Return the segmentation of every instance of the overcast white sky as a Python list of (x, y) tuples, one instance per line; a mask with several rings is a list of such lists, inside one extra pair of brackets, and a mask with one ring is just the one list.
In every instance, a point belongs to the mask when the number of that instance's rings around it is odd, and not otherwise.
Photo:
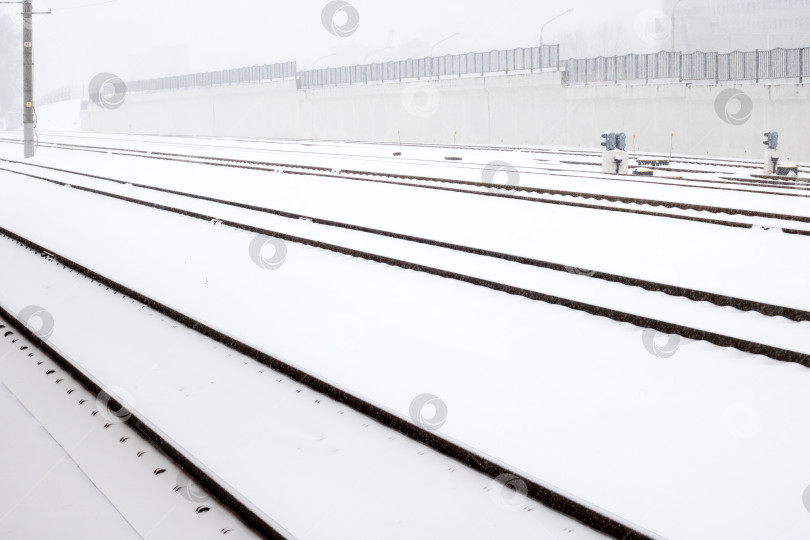
[[(562, 0), (558, 1), (494, 0), (350, 0), (360, 13), (360, 24), (353, 36), (342, 38), (328, 33), (321, 24), (321, 13), (328, 0), (220, 0), (171, 1), (165, 0), (34, 0), (35, 11), (53, 9), (53, 15), (38, 16), (35, 21), (35, 51), (37, 94), (65, 85), (84, 84), (98, 72), (109, 71), (127, 79), (145, 78), (293, 60), (303, 69), (426, 56), (435, 43), (457, 32), (461, 34), (435, 47), (435, 54), (455, 53), (528, 46), (538, 43), (541, 24), (570, 7), (575, 10), (547, 26), (543, 41), (553, 44), (569, 34), (566, 56), (577, 54), (570, 33), (578, 33), (580, 54), (601, 44), (590, 38), (593, 28), (608, 20), (620, 23), (627, 36), (614, 35), (610, 41), (623, 50), (646, 50), (650, 48), (634, 33), (634, 21), (642, 11), (661, 7), (659, 0)], [(19, 18), (19, 5), (1, 8)]]

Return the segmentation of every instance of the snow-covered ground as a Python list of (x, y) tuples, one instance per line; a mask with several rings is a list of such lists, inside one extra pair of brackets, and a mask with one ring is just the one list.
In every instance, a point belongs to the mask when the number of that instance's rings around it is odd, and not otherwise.
[[(140, 538), (116, 509), (84, 474), (66, 452), (19, 401), (4, 384), (0, 382), (0, 460), (0, 538), (30, 540), (61, 537), (65, 531), (70, 531), (71, 538), (95, 538), (112, 537), (127, 540)], [(0, 338), (1, 364), (9, 361), (8, 338)]]
[[(128, 409), (149, 419), (178, 444), (299, 539), (338, 538), (488, 538), (502, 534), (518, 538), (558, 538), (564, 532), (572, 538), (602, 538), (598, 534), (453, 461), (245, 357), (187, 329), (177, 331), (177, 324), (161, 316), (6, 241), (0, 244), (4, 266), (3, 276), (26, 284), (0, 299), (1, 303), (17, 313), (28, 300), (48, 304), (55, 323), (52, 341), (59, 343), (60, 351), (105, 383), (108, 391), (128, 404)], [(89, 347), (84, 332), (89, 326), (104, 337)], [(49, 298), (48, 290), (60, 290), (58, 303)], [(328, 509), (313, 518), (312, 508)], [(113, 417), (113, 429), (120, 432), (119, 420)]]
[[(712, 304), (643, 290), (589, 277), (589, 269), (567, 273), (391, 238), (228, 206), (212, 202), (109, 182), (95, 178), (44, 169), (34, 170), (34, 174), (110, 193), (174, 207), (252, 226), (329, 243), (463, 274), (685, 326), (810, 354), (810, 322), (796, 323), (781, 317), (770, 317), (753, 312), (719, 308)], [(308, 215), (328, 215), (366, 225), (378, 226), (381, 222), (359, 198), (351, 198), (334, 213), (318, 203), (307, 206), (284, 203), (296, 195), (294, 190), (309, 192), (329, 188), (329, 182), (293, 177), (288, 188), (268, 194), (266, 186), (275, 186), (291, 177), (285, 175), (271, 184), (257, 180), (244, 184), (237, 194), (233, 180), (224, 185), (214, 179), (204, 184), (200, 180), (213, 171), (204, 166), (190, 165), (192, 181), (181, 181), (177, 168), (158, 163), (139, 171), (124, 173), (125, 180), (143, 179), (147, 185), (218, 197), (255, 205), (263, 201), (285, 210), (292, 208)], [(672, 238), (680, 234), (698, 237), (703, 234), (718, 235), (712, 242), (726, 244), (747, 241), (762, 250), (772, 249), (774, 234), (799, 245), (802, 239), (782, 233), (721, 227), (699, 223), (667, 223)], [(467, 239), (473, 246), (510, 247), (509, 253), (526, 254), (527, 240), (522, 245), (497, 240), (497, 232), (508, 237), (511, 229), (486, 224), (477, 239)], [(427, 205), (425, 197), (434, 197), (433, 192), (424, 193), (410, 188), (382, 187), (376, 191), (401, 191), (396, 206), (443, 208), (443, 204)], [(415, 229), (404, 214), (394, 221), (396, 209), (392, 208), (382, 228), (401, 233), (419, 232), (444, 240), (451, 227), (443, 226), (441, 234)], [(74, 166), (93, 174), (110, 174), (111, 157), (91, 154)], [(700, 265), (719, 267), (721, 258), (699, 260), (694, 256), (695, 283), (704, 270)], [(651, 275), (658, 265), (656, 260), (643, 257), (636, 262), (636, 270), (646, 266), (645, 275)], [(630, 228), (634, 219), (619, 213), (617, 228)], [(529, 205), (507, 201), (503, 206), (517, 209), (502, 215), (508, 216)], [(721, 276), (715, 281), (702, 284), (708, 290), (717, 289), (726, 278)], [(770, 298), (775, 304), (788, 305), (799, 297)], [(31, 173), (30, 166), (10, 164), (9, 169)], [(527, 230), (535, 235), (544, 224), (537, 219), (537, 224)], [(574, 252), (560, 256), (555, 262), (565, 262), (574, 256)], [(748, 294), (745, 286), (734, 291), (737, 296)], [(19, 177), (20, 185), (31, 183), (29, 178)], [(643, 217), (641, 222), (652, 222), (661, 218)], [(142, 159), (129, 162), (134, 166), (142, 165)], [(804, 257), (807, 253), (796, 249), (796, 255)], [(562, 208), (561, 217), (572, 211)], [(303, 195), (302, 202), (315, 201)], [(448, 200), (448, 195), (440, 194), (438, 198)], [(667, 231), (663, 227), (653, 231), (659, 233)], [(799, 272), (796, 279), (803, 280), (803, 272)], [(573, 209), (573, 214), (582, 213), (582, 209)], [(99, 161), (106, 167), (92, 166)], [(621, 239), (624, 235), (616, 233), (613, 237)], [(486, 234), (490, 241), (481, 244)], [(331, 190), (336, 198), (340, 190)], [(525, 219), (532, 219), (530, 209)], [(528, 250), (535, 255), (541, 251)], [(742, 280), (755, 279), (749, 275)]]
[[(810, 216), (807, 193), (781, 187), (729, 186), (728, 177), (750, 178), (750, 174), (761, 174), (762, 170), (723, 165), (703, 166), (710, 171), (690, 174), (661, 172), (652, 178), (606, 175), (598, 165), (572, 165), (563, 161), (596, 161), (592, 158), (578, 156), (573, 158), (560, 153), (540, 156), (524, 152), (483, 150), (455, 150), (426, 147), (403, 148), (401, 157), (395, 158), (391, 151), (400, 149), (391, 146), (347, 143), (305, 143), (270, 141), (255, 142), (180, 138), (167, 138), (139, 136), (104, 136), (81, 134), (65, 134), (43, 132), (40, 140), (68, 144), (84, 144), (112, 148), (265, 161), (288, 164), (303, 164), (331, 169), (382, 172), (481, 182), (487, 167), (499, 162), (516, 168), (519, 186), (564, 191), (579, 191), (610, 196), (659, 201), (668, 201), (793, 215)], [(508, 183), (508, 172), (493, 173), (493, 183)], [(465, 157), (462, 162), (446, 162), (444, 157), (456, 153)], [(763, 192), (781, 194), (786, 196), (763, 195)]]
[(3, 538), (23, 539), (62, 538), (73, 540), (94, 538), (207, 539), (221, 538), (224, 529), (233, 537), (247, 539), (258, 538), (239, 519), (200, 488), (171, 460), (131, 427), (123, 422), (128, 414), (115, 409), (105, 396), (90, 392), (45, 353), (12, 328), (8, 320), (0, 318), (2, 329), (0, 340), (0, 420), (7, 436), (0, 443), (0, 472), (4, 488), (0, 494), (0, 532)]
[[(463, 283), (288, 242), (284, 265), (272, 272), (253, 263), (248, 252), (254, 234), (0, 171), (0, 225), (407, 419), (412, 399), (427, 392), (440, 397), (449, 411), (439, 434), (543, 483), (667, 538), (798, 539), (810, 536), (810, 516), (802, 501), (810, 476), (802, 472), (810, 443), (802, 412), (810, 405), (810, 373), (803, 367), (675, 337), (675, 353), (657, 356), (642, 328)], [(36, 163), (361, 225), (802, 309), (810, 309), (807, 237), (760, 230), (412, 188), (42, 148)], [(808, 325), (670, 297), (576, 275), (533, 268), (312, 224), (50, 171), (3, 163), (1, 167), (186, 208), (241, 222), (488, 278), (807, 353)], [(13, 254), (21, 249), (4, 239), (0, 302), (16, 309), (35, 303), (58, 315), (52, 341), (104, 378), (139, 396), (136, 406), (171, 426), (167, 431), (184, 435), (189, 414), (177, 413), (164, 401), (195, 376), (187, 369), (182, 380), (140, 379), (144, 366), (137, 357), (107, 363), (96, 360), (116, 339), (141, 339), (130, 316), (92, 307), (103, 301), (79, 286), (47, 279)], [(807, 198), (653, 185), (572, 177), (567, 188), (809, 216)], [(92, 144), (184, 153), (176, 147), (193, 141), (151, 139), (145, 143), (122, 137)], [(226, 149), (250, 143), (211, 141), (218, 155), (274, 161), (273, 148)], [(328, 159), (301, 144), (294, 162), (350, 168), (336, 156)], [(406, 168), (463, 180), (462, 169), (435, 162)], [(250, 429), (247, 421), (223, 426), (221, 449)], [(248, 484), (263, 479), (260, 472), (241, 488), (283, 513), (272, 492), (252, 491)], [(391, 148), (352, 145), (350, 152), (382, 158)], [(218, 450), (199, 429), (196, 454)], [(0, 158), (17, 159), (18, 147), (0, 144)], [(234, 466), (231, 458), (216, 463), (219, 470), (255, 463), (256, 456)], [(205, 363), (212, 374), (226, 369), (227, 359)], [(271, 378), (246, 377), (244, 385), (273, 385)], [(312, 457), (308, 464), (334, 474), (325, 459)], [(241, 404), (235, 381), (223, 394)], [(204, 356), (176, 354), (178, 365)], [(253, 418), (256, 407), (244, 402), (245, 419)], [(536, 173), (537, 182), (564, 182)], [(436, 149), (413, 150), (436, 157)], [(425, 470), (413, 466), (414, 478)]]
[[(803, 271), (810, 262), (806, 238), (770, 230), (742, 229), (623, 213), (510, 200), (382, 184), (371, 184), (331, 178), (291, 175), (83, 152), (42, 149), (36, 163), (113, 178), (117, 180), (161, 187), (394, 232), (560, 263), (568, 266), (606, 272), (789, 307), (810, 309), (810, 291)], [(27, 169), (28, 173), (110, 190), (116, 185), (42, 169)], [(800, 215), (810, 215), (810, 198), (801, 198)], [(16, 150), (14, 146), (0, 145), (1, 158)], [(777, 196), (757, 195), (767, 202)], [(6, 168), (22, 170), (26, 167), (10, 165)]]

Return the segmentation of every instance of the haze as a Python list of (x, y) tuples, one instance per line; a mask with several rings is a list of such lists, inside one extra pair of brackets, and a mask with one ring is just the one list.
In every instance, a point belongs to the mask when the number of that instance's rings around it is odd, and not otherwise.
[[(563, 44), (562, 56), (606, 54), (603, 49), (610, 46), (618, 54), (631, 50), (645, 52), (657, 50), (634, 33), (634, 19), (645, 9), (660, 8), (660, 2), (634, 0), (615, 3), (593, 0), (575, 0), (564, 2), (531, 2), (524, 0), (481, 1), (353, 0), (361, 16), (359, 28), (350, 38), (340, 38), (327, 33), (320, 22), (325, 0), (303, 0), (296, 2), (272, 2), (252, 0), (177, 2), (150, 0), (119, 0), (94, 2), (90, 0), (36, 0), (35, 11), (53, 10), (53, 14), (35, 18), (35, 71), (37, 95), (67, 85), (86, 84), (94, 74), (103, 71), (113, 72), (128, 80), (294, 60), (303, 69), (427, 56), (434, 44), (455, 33), (460, 34), (435, 46), (435, 54), (455, 53), (532, 46), (538, 43), (541, 24), (570, 7), (575, 10), (547, 26), (543, 41)], [(609, 22), (615, 29), (610, 40), (593, 40), (594, 31)], [(0, 6), (19, 25), (19, 6)]]

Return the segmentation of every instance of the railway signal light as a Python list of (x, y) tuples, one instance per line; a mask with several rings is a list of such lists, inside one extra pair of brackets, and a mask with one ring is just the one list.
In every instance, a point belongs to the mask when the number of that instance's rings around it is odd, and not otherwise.
[(622, 151), (626, 150), (626, 134), (623, 132), (618, 132), (620, 133), (616, 133), (616, 148)]
[(765, 140), (762, 142), (770, 149), (777, 149), (778, 145), (778, 132), (774, 131), (764, 132)]
[(616, 134), (613, 132), (606, 132), (601, 135), (605, 140), (601, 144), (607, 151), (612, 151), (616, 149)]

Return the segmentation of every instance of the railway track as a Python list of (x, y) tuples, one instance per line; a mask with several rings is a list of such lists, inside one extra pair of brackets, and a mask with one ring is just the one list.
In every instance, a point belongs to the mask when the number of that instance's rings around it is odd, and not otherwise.
[[(810, 191), (810, 179), (787, 177), (769, 177), (762, 175), (753, 175), (746, 179), (724, 176), (733, 173), (729, 171), (721, 173), (658, 166), (653, 168), (663, 172), (676, 173), (714, 174), (716, 179), (678, 178), (679, 182), (695, 183), (697, 188), (706, 187), (699, 184), (722, 184), (757, 187), (771, 187), (797, 191)], [(550, 176), (596, 179), (601, 181), (635, 183), (658, 185), (670, 185), (683, 187), (690, 184), (665, 182), (661, 180), (675, 180), (659, 176), (658, 181), (646, 180), (631, 176), (616, 177), (615, 175), (587, 176), (585, 171), (574, 171), (547, 166), (522, 166), (524, 170)], [(122, 151), (144, 155), (169, 155), (211, 159), (222, 159), (209, 156), (164, 153), (129, 149), (123, 149), (119, 147), (101, 147), (50, 142), (41, 142), (42, 146), (56, 148), (97, 149), (101, 152)], [(454, 169), (471, 170), (482, 172), (490, 163), (473, 163), (468, 161), (454, 165)], [(215, 149), (258, 151), (258, 148), (196, 145), (185, 143), (165, 143), (170, 145), (193, 146)], [(369, 156), (343, 153), (337, 154), (327, 154), (319, 153), (319, 155), (361, 158), (366, 162), (383, 160)], [(601, 167), (601, 162), (569, 161), (560, 161), (561, 164), (595, 167)], [(286, 150), (272, 149), (272, 153), (302, 153)], [(435, 163), (422, 160), (409, 160), (415, 163), (430, 164)], [(316, 170), (330, 171), (335, 169), (324, 167), (315, 167)], [(21, 143), (12, 139), (0, 139), (1, 142)], [(715, 186), (707, 189), (723, 189)], [(386, 159), (385, 163), (391, 163), (391, 159)], [(308, 167), (299, 165), (299, 168), (305, 169)]]
[[(386, 257), (347, 247), (338, 242), (332, 244), (279, 232), (273, 227), (268, 228), (254, 227), (241, 220), (222, 220), (216, 211), (203, 213), (191, 211), (179, 204), (159, 204), (137, 198), (143, 196), (130, 193), (125, 197), (99, 189), (96, 181), (90, 188), (34, 174), (4, 168), (2, 170), (51, 184), (70, 187), (94, 196), (110, 197), (125, 202), (185, 216), (202, 221), (215, 221), (223, 225), (327, 250), (331, 252), (456, 280), (538, 301), (561, 305), (587, 313), (687, 337), (705, 340), (716, 345), (731, 347), (754, 354), (763, 354), (779, 360), (798, 363), (810, 368), (810, 357), (806, 354), (709, 332), (687, 326), (670, 325), (665, 329), (657, 324), (664, 322), (573, 300), (559, 296), (545, 295), (496, 281), (479, 279), (475, 277), (430, 266), (420, 265), (394, 257)], [(320, 225), (416, 243), (561, 272), (571, 272), (570, 268), (562, 264), (444, 242), (295, 213), (186, 192), (178, 191), (65, 169), (35, 165), (38, 171), (48, 170), (118, 185), (130, 185), (139, 190), (147, 190), (280, 217), (291, 220), (304, 220)], [(649, 291), (660, 291), (694, 301), (706, 300), (716, 305), (757, 312), (769, 316), (782, 316), (794, 321), (810, 321), (810, 313), (802, 311), (694, 290), (597, 271), (592, 274), (588, 272), (585, 277), (639, 288)], [(174, 311), (182, 319), (171, 316), (171, 309), (146, 295), (142, 295), (143, 299), (168, 310), (172, 319), (209, 337), (243, 354), (257, 352), (266, 360), (253, 358), (303, 384), (378, 421), (377, 410), (386, 411), (348, 393), (344, 397), (350, 402), (342, 401), (316, 387), (328, 383), (315, 378), (315, 387), (310, 385), (301, 371), (281, 360), (276, 359), (233, 338), (225, 331), (214, 337), (205, 332), (217, 330), (207, 327), (191, 315)], [(644, 533), (610, 516), (583, 505), (552, 488), (527, 481), (529, 496), (546, 506), (562, 513), (615, 538), (649, 538)], [(479, 455), (462, 447), (446, 447), (447, 441), (437, 436), (438, 441), (424, 442), (421, 438), (434, 435), (420, 430), (397, 415), (391, 415), (402, 429), (417, 429), (416, 433), (409, 434), (387, 424), (389, 417), (380, 422), (407, 436), (494, 479), (510, 470), (497, 463), (479, 460)], [(71, 271), (79, 272), (81, 268), (77, 263), (4, 229), (0, 229), (0, 234), (10, 233), (10, 237), (42, 256), (50, 258)], [(121, 284), (98, 274), (94, 275), (108, 280), (109, 290), (126, 294)], [(739, 227), (750, 227), (754, 224), (714, 223), (720, 220), (704, 220), (709, 223)], [(35, 164), (5, 160), (18, 168)], [(279, 363), (292, 371), (292, 375), (279, 369)], [(686, 332), (704, 332), (700, 338)], [(280, 534), (277, 529), (263, 534), (268, 538), (271, 533)], [(81, 273), (87, 279), (96, 279), (87, 273)], [(329, 176), (315, 172), (314, 176)], [(89, 268), (96, 266), (85, 261)], [(205, 485), (205, 480), (199, 480), (200, 485)], [(0, 317), (8, 313), (0, 311)], [(239, 168), (254, 169), (250, 166)]]
[[(88, 392), (96, 396), (104, 396), (110, 410), (115, 412), (115, 416), (130, 426), (155, 448), (175, 463), (221, 504), (242, 520), (244, 524), (263, 537), (272, 540), (294, 540), (291, 535), (220, 479), (211, 471), (177, 445), (146, 418), (128, 408), (113, 395), (109, 394), (105, 386), (78, 364), (65, 356), (48, 341), (30, 328), (0, 304), (0, 318), (12, 325), (12, 330), (0, 324), (0, 330), (6, 335), (17, 333), (46, 355)], [(102, 280), (105, 285), (124, 295), (124, 288), (117, 288), (115, 283), (90, 272), (73, 262), (58, 256), (23, 238), (1, 228), (0, 234), (8, 240), (12, 240), (44, 257), (52, 258), (73, 272), (80, 273), (87, 279)], [(135, 294), (126, 294), (131, 298), (135, 298)]]
[[(297, 145), (341, 148), (341, 155), (345, 155), (346, 145), (375, 146), (421, 148), (432, 148), (446, 150), (460, 149), (478, 151), (507, 152), (522, 154), (564, 155), (592, 157), (596, 160), (592, 162), (570, 162), (574, 164), (601, 166), (601, 155), (598, 151), (563, 149), (546, 149), (527, 146), (503, 145), (450, 145), (423, 143), (406, 143), (355, 141), (307, 141), (280, 139), (253, 139), (218, 137), (195, 137), (196, 140), (204, 140), (218, 142), (244, 142), (254, 144)], [(760, 171), (763, 166), (759, 163), (748, 160), (694, 156), (688, 158), (659, 153), (645, 153), (631, 152), (631, 159), (665, 160), (674, 163), (711, 166), (723, 166)], [(255, 146), (211, 145), (202, 145), (185, 142), (168, 142), (163, 144), (182, 146), (199, 146), (212, 149), (258, 151), (265, 150)], [(793, 183), (800, 182), (810, 183), (810, 178), (805, 178), (752, 175), (752, 177)], [(58, 137), (86, 140), (95, 138), (57, 132)], [(702, 170), (689, 170), (689, 172), (705, 174), (715, 172)], [(370, 158), (366, 155), (347, 155), (357, 157)], [(181, 136), (164, 136), (168, 138), (184, 138)], [(652, 166), (666, 171), (665, 166)], [(0, 139), (10, 141), (17, 141), (13, 139)]]
[[(592, 157), (599, 157), (599, 151), (563, 149), (546, 149), (527, 146), (505, 145), (470, 145), (460, 144), (452, 145), (429, 143), (345, 141), (318, 140), (317, 144), (321, 146), (333, 146), (343, 148), (347, 144), (382, 146), (451, 149), (479, 150), (502, 152), (578, 155)], [(674, 162), (701, 164), (719, 164), (756, 169), (761, 169), (760, 165), (750, 161), (726, 158), (706, 158), (694, 157), (687, 159), (680, 157), (673, 157), (668, 154), (646, 152), (641, 154), (633, 152), (643, 159), (652, 159), (667, 160)], [(228, 141), (255, 143), (265, 143), (299, 145), (303, 144), (307, 145), (308, 141), (284, 139), (253, 139), (234, 137), (221, 137), (199, 136), (195, 139), (207, 140), (219, 142)], [(219, 146), (220, 148), (233, 149), (249, 149), (246, 147)], [(88, 137), (78, 136), (76, 138), (86, 139)], [(60, 136), (71, 137), (60, 133)], [(170, 136), (180, 138), (184, 136)]]
[[(355, 141), (356, 144), (424, 148), (435, 148), (447, 150), (461, 149), (478, 151), (511, 152), (530, 154), (582, 156), (598, 158), (593, 162), (577, 161), (560, 161), (560, 163), (601, 167), (601, 157), (598, 152), (578, 151), (559, 149), (553, 150), (516, 146), (458, 145), (446, 145), (415, 143), (372, 143), (361, 141)], [(761, 171), (763, 165), (746, 161), (715, 158), (701, 158), (686, 159), (679, 157), (673, 157), (665, 154), (645, 153), (641, 155), (635, 152), (631, 154), (631, 159), (664, 160), (674, 163), (680, 163), (696, 165), (725, 166)], [(766, 185), (772, 183), (784, 187), (788, 187), (797, 183), (810, 184), (810, 178), (806, 177), (780, 176), (774, 175), (769, 176), (753, 174), (751, 179), (762, 179)], [(631, 165), (631, 169), (643, 166), (664, 172), (676, 172), (702, 174), (715, 174), (711, 171), (691, 169), (673, 168), (669, 166), (649, 165)], [(273, 140), (268, 142), (279, 144), (287, 142), (291, 144), (301, 144), (294, 141)], [(237, 139), (223, 139), (250, 142), (264, 142), (260, 140)], [(723, 178), (729, 181), (739, 182), (739, 178)], [(221, 147), (231, 149), (250, 149), (235, 147)], [(219, 138), (211, 138), (211, 140), (224, 140)], [(694, 179), (683, 179), (689, 181), (699, 181)], [(752, 185), (760, 185), (759, 182)], [(801, 171), (806, 173), (810, 171)]]
[[(599, 152), (590, 151), (561, 149), (553, 150), (516, 146), (466, 145), (449, 145), (414, 143), (402, 143), (402, 146), (450, 149), (458, 148), (472, 150), (509, 151), (526, 153), (547, 154), (559, 154), (592, 157), (600, 157)], [(699, 158), (695, 157), (688, 159), (681, 157), (673, 157), (667, 154), (645, 152), (639, 156), (643, 159), (652, 159), (667, 160), (671, 162), (701, 165), (724, 165), (749, 169), (762, 170), (762, 165), (743, 160), (715, 158)], [(399, 143), (371, 143), (378, 145), (399, 146)], [(368, 144), (361, 141), (355, 141), (359, 144)]]
[[(509, 152), (528, 154), (557, 155), (566, 155), (601, 158), (600, 153), (596, 151), (561, 149), (546, 149), (524, 146), (505, 145), (501, 146), (489, 145), (467, 145), (461, 144), (453, 145), (421, 143), (376, 142), (358, 141), (346, 141), (346, 143), (394, 147), (433, 148), (445, 150), (460, 149), (478, 151)], [(632, 159), (666, 160), (672, 163), (680, 163), (698, 165), (725, 166), (756, 170), (762, 170), (762, 165), (755, 162), (725, 158), (708, 158), (692, 157), (688, 159), (678, 156), (672, 156), (668, 154), (646, 152), (642, 153), (630, 152)], [(213, 137), (197, 137), (215, 141), (237, 141), (255, 143), (263, 142), (277, 144), (302, 144), (302, 141), (272, 139), (268, 140)], [(810, 178), (782, 177), (766, 177), (762, 178), (777, 178), (793, 182), (798, 181), (810, 182)], [(601, 160), (592, 162), (565, 162), (575, 164), (601, 166)], [(677, 172), (707, 173), (707, 171), (681, 169)], [(343, 141), (317, 141), (321, 146), (330, 143), (343, 143)], [(658, 166), (651, 166), (653, 168), (668, 169)], [(240, 147), (226, 147), (222, 148), (237, 149)]]
[[(213, 328), (150, 297), (131, 289), (107, 276), (102, 275), (56, 252), (0, 226), (0, 235), (74, 273), (132, 301), (149, 308), (180, 324), (288, 377), (292, 380), (332, 399), (417, 442), (478, 472), (496, 480), (506, 473), (525, 482), (528, 490), (527, 496), (547, 507), (611, 537), (623, 540), (651, 540), (650, 536), (578, 502), (563, 494), (513, 472), (506, 467), (442, 437), (300, 369)], [(254, 530), (266, 538), (293, 538), (282, 527), (256, 509), (236, 492), (224, 486), (214, 475), (170, 443), (170, 439), (153, 427), (148, 420), (125, 408), (112, 396), (109, 403), (116, 410), (126, 411), (127, 422), (187, 471), (207, 490), (220, 500)], [(97, 395), (105, 390), (103, 386), (74, 362), (64, 356), (48, 341), (40, 337), (0, 305), (0, 317), (15, 322), (16, 330), (51, 357), (89, 391)]]
[[(554, 305), (558, 305), (593, 315), (605, 317), (617, 322), (629, 323), (642, 328), (649, 328), (665, 334), (672, 334), (699, 341), (706, 341), (721, 347), (732, 347), (747, 353), (764, 355), (776, 360), (799, 363), (810, 368), (810, 360), (806, 354), (687, 326), (638, 315), (491, 280), (420, 264), (400, 259), (262, 228), (235, 221), (171, 206), (111, 193), (16, 171), (8, 170), (16, 174), (100, 196), (189, 217), (207, 222), (215, 222), (236, 229), (280, 239), (284, 241), (318, 248), (344, 255), (471, 284), (481, 287)], [(779, 314), (797, 320), (808, 320), (808, 313), (800, 310), (774, 306), (714, 295), (713, 299), (728, 305), (734, 304), (770, 314)], [(679, 291), (685, 297), (688, 293), (696, 299), (711, 293), (683, 290)], [(635, 286), (656, 288), (659, 284), (637, 280)], [(618, 276), (604, 275), (602, 279), (609, 278), (616, 280), (629, 278)], [(465, 246), (454, 246), (457, 251), (470, 250)], [(535, 265), (552, 264), (544, 261), (535, 261)]]
[[(488, 250), (383, 230), (265, 207), (247, 204), (185, 192), (136, 183), (69, 170), (33, 165), (38, 168), (42, 168), (121, 185), (130, 185), (137, 188), (220, 204), (225, 206), (244, 209), (294, 220), (304, 220), (321, 225), (360, 232), (487, 257), (560, 272), (572, 272), (572, 265)], [(639, 288), (649, 291), (663, 292), (668, 295), (681, 297), (694, 301), (706, 301), (719, 306), (732, 307), (741, 311), (754, 311), (767, 316), (781, 316), (793, 321), (810, 321), (810, 312), (698, 290), (591, 269), (581, 273), (587, 277)], [(25, 175), (38, 180), (65, 186), (78, 187), (68, 183), (32, 175)], [(91, 192), (117, 197), (115, 194), (91, 190)], [(20, 174), (16, 171), (0, 168), (5, 171)], [(15, 162), (26, 165), (32, 165), (24, 162)], [(174, 207), (175, 212), (182, 210)]]
[[(667, 201), (635, 198), (583, 192), (555, 190), (536, 187), (499, 185), (461, 180), (350, 170), (340, 170), (308, 165), (293, 165), (260, 161), (181, 154), (72, 145), (68, 148), (61, 144), (58, 148), (167, 161), (308, 176), (313, 176), (374, 183), (394, 184), (417, 188), (464, 193), (474, 195), (524, 200), (532, 202), (655, 216), (659, 217), (709, 223), (728, 226), (750, 228), (759, 224), (738, 222), (664, 212), (653, 212), (625, 206), (650, 206), (673, 210), (712, 214), (724, 214), (749, 218), (772, 219), (791, 222), (810, 223), (810, 217)], [(602, 204), (583, 203), (557, 199), (541, 198), (545, 196), (581, 199), (590, 199), (623, 205), (619, 207)], [(810, 195), (742, 190), (758, 194), (810, 198)], [(810, 235), (810, 231), (789, 227), (780, 227), (784, 233)], [(534, 196), (516, 195), (512, 192), (524, 192)], [(1, 160), (11, 163), (25, 164), (14, 160)], [(430, 184), (445, 184), (462, 187), (450, 187)], [(486, 191), (470, 190), (475, 187)]]

